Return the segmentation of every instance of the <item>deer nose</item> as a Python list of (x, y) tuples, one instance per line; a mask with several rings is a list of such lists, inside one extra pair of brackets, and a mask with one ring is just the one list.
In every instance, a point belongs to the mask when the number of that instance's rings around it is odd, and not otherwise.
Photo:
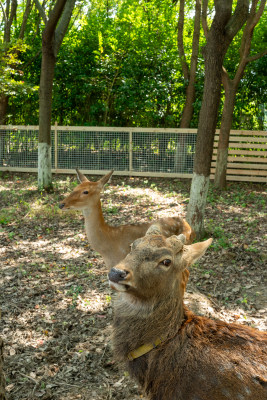
[(128, 272), (127, 271), (118, 269), (113, 267), (110, 271), (108, 275), (109, 280), (116, 283), (125, 279), (128, 274)]
[(60, 205), (59, 203), (59, 208), (62, 209), (64, 208), (65, 204), (66, 203), (61, 203)]

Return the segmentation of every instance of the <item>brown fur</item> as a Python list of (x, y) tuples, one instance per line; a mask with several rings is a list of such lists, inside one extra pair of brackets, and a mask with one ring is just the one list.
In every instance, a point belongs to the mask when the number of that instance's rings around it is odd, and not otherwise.
[[(216, 321), (195, 315), (183, 306), (183, 289), (181, 284), (184, 269), (203, 255), (212, 240), (192, 245), (183, 245), (184, 237), (172, 237), (167, 239), (149, 230), (147, 235), (133, 244), (131, 253), (115, 268), (109, 274), (111, 287), (120, 292), (115, 302), (114, 315), (114, 330), (113, 339), (114, 353), (118, 361), (124, 361), (130, 374), (139, 382), (150, 400), (267, 400), (267, 363), (266, 356), (267, 334), (246, 326)], [(131, 361), (127, 360), (127, 354), (144, 344), (150, 343), (165, 335), (164, 343), (142, 356)], [(164, 260), (171, 260), (171, 265), (166, 267)], [(125, 275), (124, 279), (117, 277), (122, 271)]]

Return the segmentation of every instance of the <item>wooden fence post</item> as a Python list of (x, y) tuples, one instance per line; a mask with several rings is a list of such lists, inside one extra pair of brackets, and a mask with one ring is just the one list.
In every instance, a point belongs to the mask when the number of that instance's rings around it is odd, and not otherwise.
[(133, 153), (132, 138), (132, 130), (130, 130), (129, 133), (129, 172), (131, 173), (133, 170), (133, 164), (132, 166), (133, 159), (133, 155), (132, 151)]
[(58, 165), (58, 124), (56, 120), (54, 127), (54, 148), (55, 156), (54, 160), (55, 164), (54, 166), (57, 173)]

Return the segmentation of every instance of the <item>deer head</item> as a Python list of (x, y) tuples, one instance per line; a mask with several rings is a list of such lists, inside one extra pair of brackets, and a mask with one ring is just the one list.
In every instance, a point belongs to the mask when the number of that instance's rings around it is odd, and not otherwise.
[(152, 225), (148, 230), (145, 236), (133, 242), (131, 251), (122, 262), (121, 262), (114, 268), (112, 268), (109, 274), (109, 280), (111, 288), (137, 299), (147, 300), (156, 298), (158, 299), (163, 298), (167, 295), (172, 295), (172, 291), (176, 296), (178, 291), (183, 295), (182, 287), (181, 283), (183, 279), (183, 271), (200, 258), (211, 244), (212, 238), (202, 242), (190, 245), (185, 245), (185, 237), (183, 234), (166, 238), (160, 234), (160, 230), (156, 225)]
[(98, 202), (100, 198), (100, 193), (105, 185), (109, 180), (114, 171), (114, 170), (111, 171), (96, 182), (92, 182), (87, 179), (77, 168), (76, 170), (78, 179), (80, 183), (73, 191), (70, 195), (67, 196), (59, 206), (61, 209), (65, 210), (70, 209), (74, 209), (83, 210)]

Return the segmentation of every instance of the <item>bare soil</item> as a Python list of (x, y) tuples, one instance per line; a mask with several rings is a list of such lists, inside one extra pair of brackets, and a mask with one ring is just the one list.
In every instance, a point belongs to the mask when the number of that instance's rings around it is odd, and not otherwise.
[[(0, 322), (0, 335), (4, 342), (4, 354), (7, 396), (12, 400), (45, 399), (69, 400), (76, 399), (96, 400), (113, 399), (134, 400), (144, 398), (138, 387), (128, 376), (123, 367), (115, 364), (113, 360), (110, 337), (112, 321), (112, 299), (114, 295), (108, 285), (106, 268), (100, 255), (91, 248), (84, 233), (83, 218), (79, 212), (63, 212), (57, 207), (63, 196), (71, 191), (77, 184), (74, 176), (56, 176), (53, 194), (39, 193), (36, 187), (36, 175), (1, 173), (0, 183), (0, 307), (2, 314)], [(214, 237), (213, 245), (206, 254), (191, 270), (185, 301), (189, 307), (200, 314), (253, 326), (262, 330), (266, 329), (266, 307), (267, 303), (266, 278), (266, 186), (260, 184), (230, 183), (226, 192), (221, 193), (210, 186), (206, 214), (207, 237)], [(172, 179), (154, 179), (113, 177), (111, 183), (107, 185), (102, 201), (105, 218), (109, 224), (137, 223), (163, 216), (185, 215), (189, 197), (190, 183)]]

